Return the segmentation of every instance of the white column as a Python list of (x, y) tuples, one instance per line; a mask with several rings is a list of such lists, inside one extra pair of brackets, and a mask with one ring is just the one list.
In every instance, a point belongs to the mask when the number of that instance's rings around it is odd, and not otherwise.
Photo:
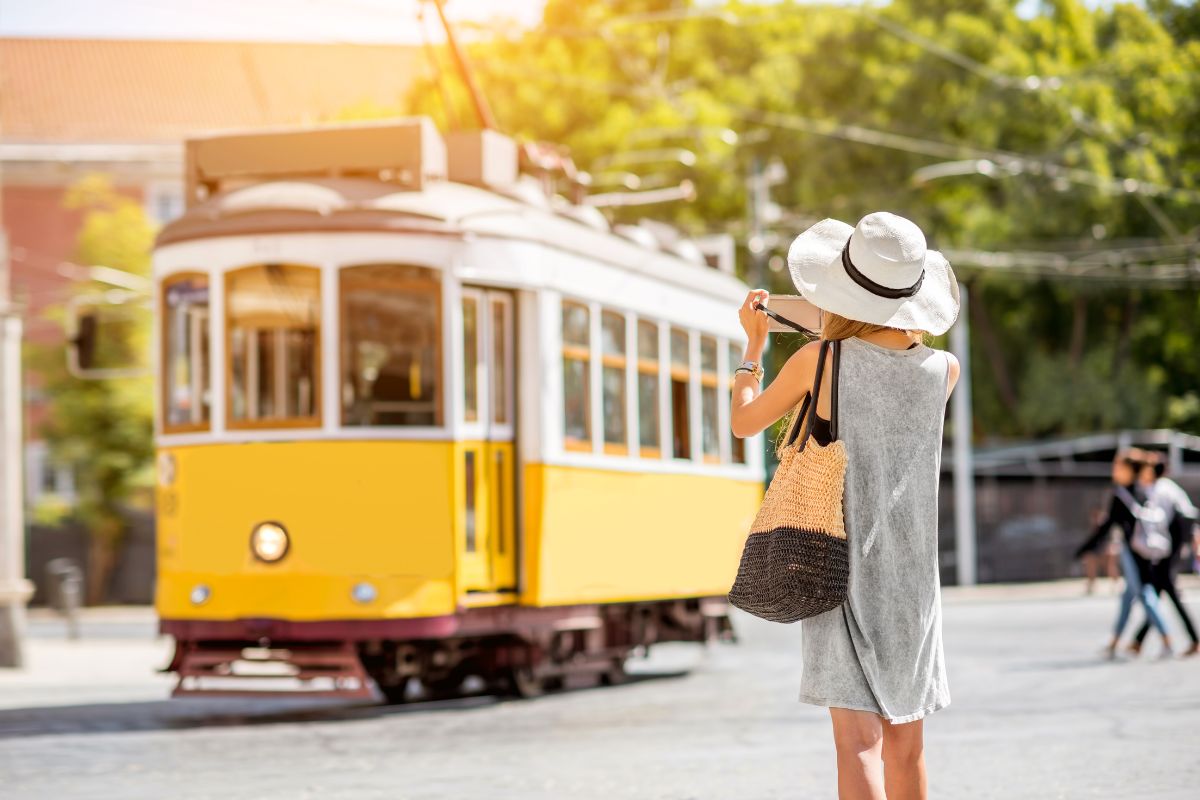
[(971, 436), (973, 423), (970, 386), (969, 313), (967, 287), (960, 285), (961, 311), (958, 320), (950, 332), (950, 348), (960, 362), (960, 375), (952, 397), (953, 447), (953, 470), (957, 580), (959, 585), (973, 585), (977, 582), (976, 569), (976, 533), (973, 455)]
[(626, 419), (627, 445), (630, 457), (640, 457), (640, 437), (638, 351), (638, 318), (632, 314), (625, 314), (626, 330)]
[(671, 379), (670, 326), (664, 322), (658, 322), (659, 359), (658, 382), (660, 450), (663, 459), (673, 459), (673, 420), (671, 394)]
[(212, 395), (210, 409), (211, 430), (216, 434), (224, 433), (227, 426), (228, 391), (226, 380), (226, 341), (225, 287), (228, 274), (226, 270), (218, 269), (209, 272), (209, 303), (210, 391)]
[[(454, 268), (444, 268), (441, 275), (441, 287), (442, 307), (441, 311), (442, 339), (442, 384), (441, 388), (443, 423), (453, 439), (463, 438), (465, 404), (462, 387), (464, 383), (463, 298), (462, 287), (457, 277), (457, 260)], [(483, 304), (481, 298), (477, 312), (477, 326), (482, 324)], [(482, 358), (484, 354), (478, 353), (478, 357)]]
[(689, 372), (688, 397), (689, 409), (688, 416), (690, 429), (691, 451), (691, 460), (698, 463), (703, 461), (702, 444), (701, 398), (700, 381), (700, 334), (694, 330), (689, 330)]
[(717, 370), (718, 380), (717, 397), (718, 427), (720, 459), (723, 464), (729, 464), (732, 460), (732, 434), (730, 420), (731, 392), (731, 371), (736, 366), (728, 363), (729, 347), (729, 340), (717, 339)]
[(589, 385), (590, 393), (589, 404), (592, 451), (596, 453), (603, 452), (604, 418), (601, 361), (602, 356), (601, 319), (601, 306), (594, 302), (589, 304)]
[[(0, 667), (21, 667), (23, 663), (23, 641), (25, 622), (25, 605), (32, 593), (32, 584), (24, 578), (24, 532), (22, 484), (21, 369), (21, 318), (7, 306), (4, 296), (0, 295), (0, 338)], [(0, 240), (0, 259), (2, 259), (4, 242)]]
[(321, 311), (320, 330), (320, 373), (315, 391), (319, 392), (323, 431), (333, 433), (340, 426), (342, 409), (341, 395), (342, 377), (340, 359), (341, 326), (340, 321), (340, 275), (337, 262), (328, 262), (321, 265), (320, 284), (321, 295), (320, 300)]

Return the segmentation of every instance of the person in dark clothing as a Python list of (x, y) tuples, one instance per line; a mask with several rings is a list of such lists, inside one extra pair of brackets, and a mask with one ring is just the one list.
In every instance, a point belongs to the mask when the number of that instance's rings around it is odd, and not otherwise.
[[(1094, 545), (1089, 551), (1082, 548), (1076, 551), (1075, 558), (1083, 562), (1086, 579), (1085, 593), (1089, 595), (1094, 594), (1097, 576), (1103, 571), (1114, 587), (1118, 586), (1119, 574), (1118, 557), (1119, 543), (1111, 533), (1095, 541)], [(1092, 511), (1088, 529), (1090, 538), (1092, 529), (1106, 516), (1105, 509), (1097, 508)]]
[[(1174, 605), (1192, 642), (1182, 655), (1189, 656), (1200, 652), (1200, 638), (1192, 619), (1180, 597), (1175, 580), (1182, 551), (1192, 538), (1197, 515), (1197, 510), (1184, 490), (1166, 475), (1166, 461), (1159, 456), (1154, 463), (1143, 468), (1141, 482), (1145, 490), (1168, 511), (1170, 521), (1171, 553), (1169, 557), (1151, 565), (1150, 584), (1160, 597), (1165, 593)], [(1133, 654), (1138, 655), (1152, 623), (1147, 619), (1138, 630), (1128, 650)]]
[(1151, 565), (1149, 561), (1136, 553), (1131, 546), (1137, 522), (1134, 509), (1120, 495), (1131, 496), (1140, 508), (1146, 501), (1145, 493), (1137, 483), (1137, 477), (1146, 462), (1139, 451), (1126, 451), (1118, 454), (1113, 464), (1112, 476), (1114, 491), (1108, 513), (1096, 528), (1091, 537), (1076, 550), (1076, 556), (1088, 551), (1115, 525), (1120, 529), (1123, 538), (1119, 558), (1125, 584), (1112, 637), (1106, 651), (1110, 658), (1115, 657), (1120, 638), (1127, 623), (1134, 601), (1141, 602), (1149, 619), (1162, 636), (1166, 655), (1171, 653), (1169, 633), (1158, 608), (1158, 597), (1150, 583)]

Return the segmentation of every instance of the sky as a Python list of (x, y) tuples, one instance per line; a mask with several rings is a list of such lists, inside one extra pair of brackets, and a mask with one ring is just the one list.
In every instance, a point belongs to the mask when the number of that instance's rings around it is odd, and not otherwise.
[[(384, 43), (418, 43), (422, 40), (417, 15), (420, 0), (0, 0), (0, 36), (243, 40)], [(484, 21), (502, 16), (526, 26), (538, 23), (545, 0), (447, 0), (446, 9), (452, 20)], [(428, 4), (426, 23), (433, 39), (440, 40), (435, 10)]]
[[(422, 0), (0, 0), (0, 36), (291, 41), (418, 44), (423, 40), (417, 12)], [(538, 23), (546, 0), (445, 0), (451, 20), (483, 22), (502, 18), (522, 26), (532, 26)], [(427, 28), (432, 41), (441, 41), (441, 33), (432, 6), (427, 4)], [(1038, 0), (1023, 0), (1018, 11), (1026, 16), (1037, 12)], [(1102, 4), (1110, 0), (1086, 0), (1088, 5)], [(700, 4), (719, 4), (720, 0), (700, 0)], [(863, 0), (832, 0), (853, 3)], [(766, 4), (776, 0), (757, 0)]]

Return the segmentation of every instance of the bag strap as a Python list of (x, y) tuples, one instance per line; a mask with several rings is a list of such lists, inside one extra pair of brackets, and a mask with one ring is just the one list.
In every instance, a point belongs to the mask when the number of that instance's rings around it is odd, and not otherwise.
[(839, 384), (841, 350), (842, 340), (834, 340), (831, 345), (832, 349), (831, 396), (830, 433), (831, 442), (838, 440), (838, 423), (839, 419), (838, 408)]
[(798, 450), (803, 451), (812, 432), (817, 410), (825, 362), (832, 342), (822, 339), (820, 347), (813, 386), (811, 391), (801, 436), (799, 441)]

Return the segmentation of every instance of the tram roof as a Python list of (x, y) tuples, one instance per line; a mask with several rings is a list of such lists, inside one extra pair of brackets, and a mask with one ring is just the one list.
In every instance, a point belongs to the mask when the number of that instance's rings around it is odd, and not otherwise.
[(588, 209), (566, 204), (561, 209), (517, 199), (471, 185), (442, 180), (426, 182), (421, 189), (407, 189), (393, 183), (359, 178), (313, 178), (261, 182), (226, 190), (190, 207), (182, 216), (165, 226), (158, 236), (157, 247), (210, 238), (292, 233), (387, 232), (463, 237), (469, 235), (535, 243), (592, 259), (651, 272), (662, 278), (721, 295), (745, 290), (745, 285), (735, 277), (717, 269), (612, 232), (588, 221)]

